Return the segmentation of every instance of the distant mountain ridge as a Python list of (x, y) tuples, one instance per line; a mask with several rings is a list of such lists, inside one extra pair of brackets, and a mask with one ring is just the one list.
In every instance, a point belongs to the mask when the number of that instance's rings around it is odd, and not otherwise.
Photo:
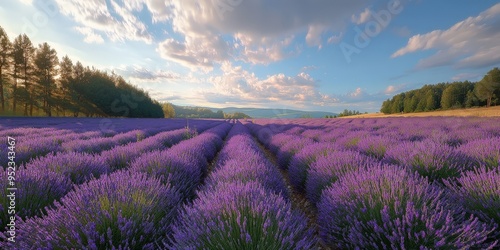
[(226, 108), (220, 108), (222, 109), (214, 108), (209, 108), (215, 112), (221, 110), (225, 113), (233, 113), (238, 112), (246, 114), (253, 118), (301, 118), (305, 117), (316, 118), (322, 118), (326, 116), (326, 115), (330, 116), (334, 116), (339, 115), (332, 112), (316, 111), (305, 111), (289, 109), (275, 109), (253, 108), (242, 108), (228, 107)]

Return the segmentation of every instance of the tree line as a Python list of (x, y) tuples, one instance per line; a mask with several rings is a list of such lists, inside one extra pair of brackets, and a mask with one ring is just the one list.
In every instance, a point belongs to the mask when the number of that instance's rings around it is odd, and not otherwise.
[(50, 116), (123, 117), (164, 117), (161, 105), (150, 97), (146, 92), (125, 81), (122, 77), (114, 73), (109, 73), (93, 68), (83, 66), (79, 61), (75, 63), (66, 55), (59, 60), (56, 50), (47, 43), (39, 44), (36, 48), (26, 34), (20, 35), (11, 41), (3, 28), (0, 27), (0, 109), (2, 114), (22, 115), (26, 116), (43, 115)]
[(412, 90), (398, 94), (382, 103), (381, 112), (386, 114), (399, 113), (403, 112), (406, 113), (465, 108), (486, 106), (487, 107), (500, 104), (500, 70), (497, 68), (493, 68), (479, 82), (461, 81), (457, 81), (449, 83), (440, 83), (433, 85), (424, 85), (421, 89)]
[(215, 112), (210, 109), (205, 107), (198, 107), (180, 106), (176, 105), (167, 102), (161, 103), (161, 105), (165, 118), (199, 118), (222, 119), (239, 119), (252, 118), (246, 114), (240, 112), (230, 113), (226, 113), (221, 110)]

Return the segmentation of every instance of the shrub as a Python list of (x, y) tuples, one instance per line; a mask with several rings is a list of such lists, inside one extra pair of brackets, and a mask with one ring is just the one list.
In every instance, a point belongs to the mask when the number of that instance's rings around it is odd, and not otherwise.
[(10, 199), (10, 192), (7, 188), (15, 187), (15, 207), (16, 215), (23, 219), (43, 214), (43, 208), (51, 205), (65, 195), (71, 190), (72, 185), (69, 179), (61, 174), (49, 170), (41, 169), (28, 169), (20, 168), (15, 173), (15, 177), (14, 186), (9, 185), (8, 174), (4, 169), (0, 169), (0, 224), (2, 229), (7, 225), (9, 217), (8, 210)]
[(130, 170), (138, 172), (146, 173), (150, 176), (158, 178), (165, 184), (171, 184), (173, 189), (182, 194), (182, 198), (191, 198), (194, 194), (194, 192), (201, 180), (202, 176), (202, 170), (196, 161), (192, 158), (182, 157), (167, 150), (168, 151), (155, 151), (145, 154), (134, 161), (131, 165)]
[(289, 165), (290, 161), (295, 154), (302, 149), (314, 143), (313, 139), (305, 138), (300, 136), (296, 136), (292, 138), (278, 149), (277, 158), (277, 162), (279, 166), (283, 169), (287, 170)]
[(361, 152), (367, 155), (375, 158), (380, 160), (383, 159), (388, 146), (394, 144), (394, 140), (390, 138), (383, 136), (366, 136), (368, 137), (361, 138), (357, 145), (357, 149)]
[(444, 191), (435, 186), (430, 184), (423, 178), (392, 166), (385, 165), (357, 171), (346, 174), (330, 187), (324, 191), (318, 207), (318, 220), (320, 231), (320, 235), (327, 245), (345, 249), (442, 249), (461, 249), (494, 247), (494, 245), (485, 245), (488, 235), (494, 230), (482, 223), (475, 217), (468, 217), (460, 206), (456, 206), (445, 198)]
[(248, 153), (240, 157), (227, 161), (226, 161), (224, 165), (210, 174), (205, 184), (204, 190), (208, 190), (216, 188), (220, 184), (235, 182), (239, 182), (244, 183), (257, 181), (267, 190), (275, 193), (276, 194), (281, 194), (284, 198), (288, 198), (288, 191), (279, 171), (274, 166), (264, 159), (250, 156), (253, 153)]
[(444, 182), (449, 189), (451, 190), (453, 198), (459, 201), (461, 205), (465, 207), (470, 212), (476, 215), (484, 221), (499, 225), (500, 225), (500, 169), (492, 170), (487, 170), (484, 168), (479, 168), (473, 171), (465, 172), (461, 177), (451, 180), (445, 180)]
[(469, 169), (470, 167), (465, 157), (450, 146), (437, 143), (431, 140), (422, 140), (424, 141), (412, 142), (403, 142), (388, 149), (385, 156), (385, 160), (390, 163), (400, 165), (409, 168), (412, 172), (415, 171), (424, 177), (428, 177), (432, 181), (440, 181), (445, 178), (452, 177), (458, 177), (464, 171)]
[(60, 152), (55, 154), (50, 154), (44, 157), (32, 161), (26, 165), (26, 168), (36, 168), (42, 170), (49, 170), (63, 175), (69, 178), (74, 184), (80, 184), (92, 178), (97, 178), (101, 175), (109, 172), (109, 167), (101, 157), (84, 153), (70, 152)]
[(339, 179), (342, 175), (362, 168), (366, 168), (378, 162), (374, 159), (373, 159), (354, 151), (335, 151), (327, 155), (319, 157), (316, 161), (312, 163), (307, 173), (306, 190), (306, 196), (312, 204), (316, 204), (319, 200), (324, 189), (326, 188)]
[(491, 138), (486, 138), (469, 141), (468, 143), (461, 145), (457, 150), (467, 156), (472, 164), (477, 167), (481, 166), (487, 169), (491, 169), (498, 168), (500, 164), (500, 137), (495, 137)]
[(288, 171), (290, 179), (290, 183), (292, 187), (299, 191), (305, 191), (305, 185), (307, 177), (307, 174), (311, 164), (319, 157), (326, 156), (339, 149), (332, 143), (315, 143), (301, 149), (298, 153), (294, 155), (289, 165)]
[(113, 174), (104, 176), (99, 179), (88, 182), (78, 186), (64, 197), (55, 209), (49, 210), (46, 216), (29, 219), (19, 225), (16, 243), (10, 243), (12, 247), (23, 248), (40, 248), (49, 249), (53, 248), (72, 249), (155, 249), (159, 243), (166, 240), (171, 231), (171, 224), (177, 214), (180, 196), (167, 185), (163, 185), (158, 179), (150, 178), (145, 174), (120, 171)]
[(315, 242), (311, 231), (307, 229), (307, 218), (292, 209), (290, 204), (285, 201), (281, 196), (267, 192), (259, 183), (253, 182), (243, 183), (227, 183), (219, 185), (213, 190), (199, 193), (199, 198), (181, 214), (179, 222), (173, 227), (173, 242), (172, 249), (310, 249), (314, 246)]

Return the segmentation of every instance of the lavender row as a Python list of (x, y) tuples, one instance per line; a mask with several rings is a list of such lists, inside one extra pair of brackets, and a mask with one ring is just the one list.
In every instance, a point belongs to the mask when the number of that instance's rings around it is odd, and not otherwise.
[[(19, 190), (17, 198), (22, 201), (18, 205), (27, 211), (17, 214), (23, 218), (30, 217), (34, 215), (40, 215), (43, 208), (57, 200), (70, 191), (70, 186), (66, 184), (72, 184), (79, 185), (94, 178), (98, 178), (102, 175), (112, 172), (124, 167), (134, 159), (138, 157), (148, 149), (152, 149), (158, 146), (158, 149), (164, 149), (188, 137), (189, 130), (183, 129), (167, 131), (148, 138), (140, 142), (127, 144), (129, 145), (104, 152), (100, 155), (94, 155), (85, 153), (73, 152), (60, 152), (56, 154), (50, 154), (44, 157), (38, 158), (25, 165), (25, 167), (17, 171), (22, 173), (17, 176)], [(7, 187), (7, 177), (1, 179), (2, 186)], [(5, 206), (9, 203), (5, 195), (1, 202)], [(121, 148), (132, 150), (128, 152), (121, 151)], [(39, 195), (43, 196), (43, 202), (37, 202), (40, 199)], [(206, 125), (200, 126), (202, 130), (206, 129)], [(65, 188), (47, 188), (52, 186)], [(47, 194), (39, 193), (42, 189)], [(120, 153), (128, 153), (122, 156)], [(2, 223), (2, 228), (6, 225)]]
[(179, 221), (173, 226), (173, 242), (169, 249), (311, 249), (315, 244), (315, 240), (312, 235), (312, 231), (308, 230), (305, 216), (292, 209), (290, 202), (285, 199), (287, 192), (283, 180), (275, 167), (264, 156), (246, 128), (240, 124), (235, 124), (229, 134), (229, 139), (220, 154), (215, 170), (209, 177), (203, 189), (198, 193), (198, 197), (193, 203), (186, 206), (182, 212)]
[[(64, 151), (69, 152), (74, 151), (74, 152), (97, 153), (110, 149), (116, 146), (130, 143), (140, 141), (149, 136), (157, 133), (163, 130), (177, 129), (182, 127), (183, 123), (176, 122), (161, 128), (151, 128), (140, 130), (134, 130), (122, 133), (118, 133), (111, 137), (102, 137), (102, 132), (93, 131), (81, 133), (72, 133), (54, 136), (45, 137), (33, 139), (32, 137), (25, 140), (21, 139), (17, 139), (16, 154), (16, 159), (18, 164), (23, 164), (36, 157), (41, 157), (50, 153), (54, 153)], [(0, 146), (0, 151), (6, 152), (6, 143)], [(0, 164), (4, 166), (6, 165), (6, 159), (3, 159)], [(201, 126), (203, 126), (207, 122), (201, 122)]]
[[(500, 197), (500, 191), (495, 181), (498, 181), (499, 137), (484, 138), (485, 135), (494, 135), (494, 130), (490, 128), (488, 133), (477, 132), (462, 141), (456, 137), (436, 133), (429, 137), (410, 137), (398, 139), (376, 133), (383, 126), (374, 131), (358, 129), (323, 129), (324, 133), (334, 134), (326, 142), (314, 143), (297, 151), (288, 167), (292, 185), (306, 194), (307, 198), (318, 207), (318, 215), (322, 239), (329, 245), (339, 248), (481, 248), (494, 248), (499, 241), (497, 211), (499, 206), (496, 202)], [(323, 130), (316, 128), (308, 130), (298, 125), (294, 127), (288, 127), (272, 135), (267, 128), (267, 145), (277, 154), (297, 146), (287, 146), (288, 141), (292, 139), (300, 145), (300, 134), (319, 142), (318, 131)], [(401, 201), (402, 198), (411, 196), (403, 192), (414, 192), (414, 189), (424, 190), (414, 197), (426, 197), (422, 194), (432, 193), (429, 197), (438, 197), (437, 200), (427, 199), (418, 207), (416, 198)], [(371, 183), (362, 179), (378, 174), (384, 177), (374, 178), (372, 184), (362, 184), (364, 189), (360, 189), (359, 183)], [(254, 129), (254, 133), (262, 135), (267, 127), (249, 124)], [(411, 176), (398, 179), (394, 175), (401, 171)], [(447, 190), (440, 185), (429, 184), (428, 180), (446, 184)], [(432, 230), (417, 227), (421, 224), (431, 226)], [(399, 165), (380, 165), (382, 161)], [(418, 179), (418, 185), (407, 179)], [(399, 203), (391, 203), (389, 199), (396, 199)], [(339, 192), (347, 192), (343, 199)], [(400, 183), (410, 183), (405, 188)], [(352, 193), (357, 190), (367, 194)], [(371, 119), (372, 125), (377, 122)], [(365, 196), (372, 199), (365, 200)], [(354, 180), (343, 180), (349, 178)]]
[(73, 249), (108, 249), (112, 248), (123, 249), (133, 248), (148, 249), (155, 249), (169, 239), (172, 223), (182, 202), (186, 198), (182, 188), (177, 185), (192, 181), (197, 176), (183, 175), (189, 169), (205, 167), (198, 165), (169, 165), (165, 157), (171, 157), (182, 156), (182, 159), (189, 160), (200, 153), (208, 157), (202, 159), (206, 162), (212, 154), (211, 147), (217, 148), (214, 138), (218, 137), (222, 145), (222, 138), (232, 125), (226, 123), (210, 129), (191, 139), (180, 143), (167, 150), (159, 151), (164, 157), (155, 157), (153, 153), (143, 155), (134, 162), (129, 170), (115, 172), (76, 186), (74, 190), (63, 197), (60, 202), (49, 208), (45, 214), (40, 217), (30, 217), (18, 226), (18, 236), (15, 244), (8, 243), (8, 247), (29, 248), (51, 248), (55, 247)]
[(373, 165), (367, 168), (362, 168), (345, 174), (324, 191), (318, 204), (318, 223), (322, 240), (329, 246), (344, 249), (483, 249), (492, 249), (498, 245), (498, 239), (495, 235), (496, 226), (482, 221), (478, 217), (468, 214), (463, 205), (448, 197), (443, 189), (428, 182), (425, 178), (407, 171), (396, 166), (386, 165)]
[(418, 141), (425, 139), (429, 139), (452, 146), (457, 146), (472, 140), (490, 137), (496, 137), (500, 136), (500, 129), (497, 125), (500, 120), (497, 118), (470, 118), (448, 117), (427, 117), (425, 118), (394, 118), (372, 119), (307, 119), (288, 120), (264, 119), (254, 120), (254, 122), (270, 128), (274, 133), (281, 133), (293, 126), (298, 130), (300, 127), (302, 134), (318, 141), (335, 141), (335, 139), (349, 133), (357, 131), (364, 131), (374, 135), (388, 136), (399, 140)]
[[(93, 178), (98, 178), (102, 175), (116, 170), (119, 167), (115, 165), (109, 165), (112, 158), (110, 154), (96, 155), (74, 152), (60, 152), (35, 159), (22, 168), (17, 171), (16, 183), (19, 190), (16, 197), (18, 200), (18, 206), (24, 210), (18, 215), (24, 218), (42, 214), (44, 208), (70, 191), (72, 184), (79, 185)], [(161, 145), (164, 147), (172, 145), (183, 139), (190, 130), (181, 129), (176, 131), (169, 131), (161, 133), (155, 136), (146, 138), (141, 142), (131, 143), (129, 148), (142, 148), (138, 144), (149, 146), (150, 148)], [(5, 175), (0, 182), (5, 191), (8, 186), (7, 178)], [(214, 124), (213, 123), (200, 123), (198, 127), (203, 130)], [(6, 208), (9, 201), (6, 195), (1, 199), (3, 208)], [(1, 223), (3, 229), (6, 221), (4, 217)], [(134, 159), (127, 155), (129, 160)], [(7, 216), (6, 212), (1, 214)], [(148, 148), (143, 146), (143, 149)]]
[(183, 199), (188, 200), (192, 198), (196, 189), (203, 179), (207, 172), (209, 162), (213, 160), (216, 154), (220, 149), (223, 143), (223, 140), (230, 129), (232, 125), (228, 123), (223, 123), (206, 131), (203, 133), (191, 139), (183, 141), (166, 150), (156, 150), (145, 154), (133, 161), (130, 166), (130, 170), (141, 172), (145, 172), (150, 175), (158, 177), (165, 182), (171, 183), (178, 192), (182, 194)]
[(27, 129), (31, 128), (35, 129), (40, 128), (45, 129), (49, 127), (57, 129), (67, 129), (76, 132), (81, 132), (96, 131), (120, 133), (140, 128), (147, 128), (168, 126), (173, 123), (180, 124), (186, 124), (186, 119), (161, 119), (135, 118), (131, 119), (115, 118), (45, 118), (41, 117), (35, 118), (23, 117), (17, 117), (15, 118), (0, 118), (0, 123), (6, 131), (14, 129), (25, 128)]
[[(29, 137), (13, 137), (16, 142), (15, 153), (16, 151), (16, 163), (21, 164), (27, 162), (31, 159), (37, 157), (45, 155), (51, 152), (55, 152), (63, 150), (61, 149), (60, 144), (65, 141), (76, 140), (88, 139), (95, 138), (101, 136), (101, 132), (91, 131), (90, 132), (78, 133), (71, 133), (63, 134), (35, 139)], [(7, 137), (3, 137), (1, 140), (2, 142), (0, 145), (0, 154), (6, 155), (8, 145), (7, 144)], [(8, 160), (2, 157), (0, 160), (0, 165), (5, 167)]]

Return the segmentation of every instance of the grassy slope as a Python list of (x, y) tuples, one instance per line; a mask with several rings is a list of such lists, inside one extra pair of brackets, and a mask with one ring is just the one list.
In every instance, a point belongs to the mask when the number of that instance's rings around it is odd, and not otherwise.
[(485, 108), (486, 107), (476, 108), (463, 109), (449, 110), (439, 111), (425, 112), (413, 113), (395, 114), (391, 114), (387, 115), (380, 113), (376, 113), (364, 114), (353, 116), (343, 117), (346, 118), (372, 118), (395, 117), (416, 117), (439, 116), (458, 116), (462, 117), (466, 116), (485, 117), (500, 117), (500, 106), (491, 107)]

